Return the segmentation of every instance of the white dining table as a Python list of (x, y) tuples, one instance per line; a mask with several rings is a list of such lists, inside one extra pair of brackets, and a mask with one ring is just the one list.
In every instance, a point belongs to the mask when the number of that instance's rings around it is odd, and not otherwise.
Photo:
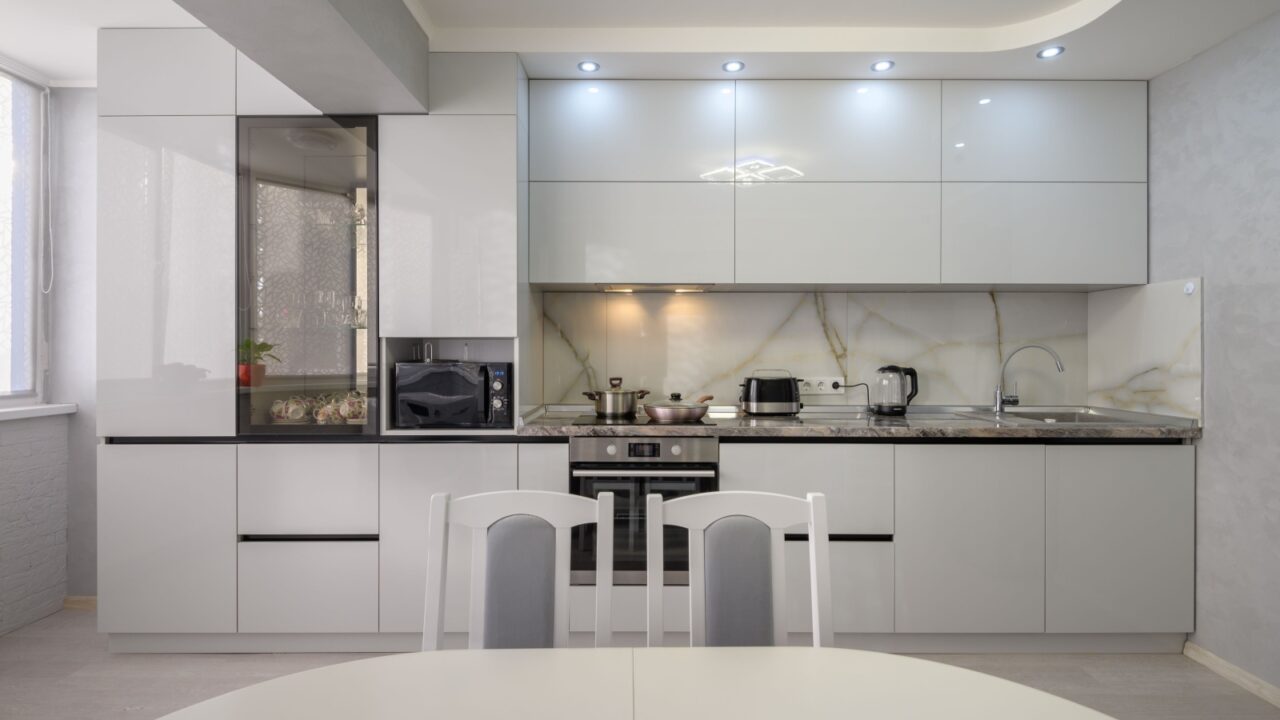
[(480, 718), (568, 720), (635, 720), (827, 718), (897, 718), (1095, 720), (1109, 717), (1064, 699), (996, 677), (940, 663), (884, 653), (832, 648), (670, 648), (459, 650), (392, 655), (337, 664), (278, 678), (222, 695), (168, 715), (169, 720), (366, 720), (417, 718)]

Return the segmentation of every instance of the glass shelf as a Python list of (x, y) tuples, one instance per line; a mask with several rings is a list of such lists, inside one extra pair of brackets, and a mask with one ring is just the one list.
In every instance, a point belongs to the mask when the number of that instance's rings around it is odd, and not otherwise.
[(368, 117), (239, 118), (239, 306), (238, 319), (239, 385), (237, 393), (240, 435), (299, 434), (376, 434), (377, 363), (376, 298), (376, 184), (376, 118)]

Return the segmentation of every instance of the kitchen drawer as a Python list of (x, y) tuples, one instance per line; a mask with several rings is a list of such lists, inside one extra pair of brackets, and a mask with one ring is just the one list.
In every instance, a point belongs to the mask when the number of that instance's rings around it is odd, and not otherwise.
[[(852, 542), (836, 541), (829, 544), (830, 558), (833, 631), (839, 633), (890, 633), (894, 631), (894, 549), (892, 541)], [(810, 601), (809, 545), (807, 541), (788, 541), (785, 546), (785, 570), (787, 581), (787, 623), (789, 633), (812, 633), (812, 612)]]
[(238, 531), (242, 534), (376, 534), (379, 529), (378, 496), (378, 447), (372, 444), (245, 444), (240, 446), (238, 458)]
[[(809, 492), (820, 492), (826, 495), (829, 533), (834, 534), (892, 534), (894, 530), (894, 454), (892, 445), (814, 444), (735, 444), (723, 444), (720, 449), (720, 489), (724, 491), (764, 491), (803, 497)], [(792, 531), (803, 532), (804, 526), (798, 526)]]
[(378, 632), (378, 543), (371, 541), (273, 541), (269, 542), (240, 542), (239, 547), (239, 633), (345, 633)]

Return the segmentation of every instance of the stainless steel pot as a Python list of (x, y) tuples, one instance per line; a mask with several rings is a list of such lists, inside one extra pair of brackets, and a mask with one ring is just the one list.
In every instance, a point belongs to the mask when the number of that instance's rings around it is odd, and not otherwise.
[(610, 389), (597, 391), (587, 391), (582, 394), (594, 402), (597, 417), (606, 418), (625, 418), (634, 416), (637, 408), (637, 401), (649, 395), (649, 390), (630, 390), (622, 389), (622, 377), (609, 378)]
[(713, 395), (706, 395), (699, 397), (695, 402), (683, 401), (679, 393), (673, 393), (668, 401), (644, 404), (643, 408), (645, 412), (653, 422), (663, 424), (691, 423), (700, 421), (706, 414), (709, 409), (707, 402), (713, 399)]

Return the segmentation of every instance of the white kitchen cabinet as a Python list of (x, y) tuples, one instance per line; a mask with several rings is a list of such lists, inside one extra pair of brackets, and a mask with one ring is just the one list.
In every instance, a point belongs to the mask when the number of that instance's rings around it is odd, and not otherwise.
[(1147, 186), (1142, 183), (944, 183), (942, 189), (942, 282), (957, 284), (1063, 284), (1116, 285), (1145, 283), (1147, 278)]
[(241, 542), (238, 549), (239, 565), (239, 633), (373, 633), (378, 631), (378, 543), (371, 541), (269, 541), (265, 542)]
[(936, 183), (851, 183), (797, 182), (740, 184), (736, 189), (735, 282), (742, 283), (888, 284), (937, 284), (940, 279), (940, 185)]
[(236, 445), (100, 445), (97, 452), (98, 540), (98, 631), (109, 633), (236, 633)]
[(297, 534), (376, 534), (378, 530), (378, 447), (372, 444), (243, 444), (238, 455), (238, 531), (242, 534), (280, 535)]
[[(894, 527), (894, 448), (887, 444), (791, 444), (775, 443), (743, 444), (733, 443), (720, 446), (720, 489), (724, 491), (763, 491), (803, 497), (812, 491), (826, 494), (829, 533), (834, 534), (893, 534)], [(796, 526), (791, 532), (805, 532), (804, 526)]]
[(1017, 81), (967, 80), (942, 82), (942, 180), (947, 181), (1002, 181), (1145, 182), (1147, 178), (1147, 89), (1144, 81)]
[(228, 436), (236, 434), (235, 382), (236, 208), (235, 118), (228, 117), (115, 117), (99, 119), (98, 196), (98, 396), (97, 427), (99, 436)]
[(514, 337), (516, 333), (517, 242), (517, 133), (515, 116), (404, 115), (379, 117), (379, 275), (380, 333), (388, 337)]
[(824, 181), (937, 181), (941, 179), (939, 154), (941, 89), (938, 80), (887, 81), (883, 80), (761, 80), (736, 82), (736, 159), (739, 167), (759, 166), (763, 180)]
[[(890, 633), (894, 631), (894, 548), (892, 542), (838, 542), (830, 542), (832, 625), (836, 633)], [(808, 541), (787, 541), (785, 548), (788, 633), (812, 633), (812, 618)]]
[(531, 283), (662, 283), (709, 284), (734, 282), (734, 189), (732, 183), (631, 183), (531, 182), (530, 187), (530, 251)]
[(211, 30), (204, 28), (103, 28), (98, 31), (98, 115), (103, 116), (203, 116), (236, 114), (236, 49)]
[(569, 489), (569, 447), (567, 443), (523, 443), (518, 445), (518, 489), (523, 490), (535, 490), (567, 493)]
[[(381, 518), (380, 541), (380, 631), (385, 632), (422, 632), (426, 576), (427, 520), (431, 495), (450, 492), (455, 498), (485, 492), (517, 489), (517, 446), (512, 444), (448, 443), (423, 444), (385, 444), (380, 446)], [(446, 579), (445, 630), (449, 632), (466, 632), (468, 619), (471, 548), (469, 529), (453, 529), (450, 534)]]
[(237, 50), (235, 83), (236, 93), (236, 114), (248, 116), (253, 115), (321, 115), (319, 110), (249, 57)]
[(429, 57), (428, 68), (429, 114), (436, 115), (512, 115), (517, 114), (518, 80), (518, 56), (514, 53), (480, 52), (432, 52)]
[[(643, 586), (614, 586), (612, 596), (611, 623), (614, 633), (643, 633), (647, 631), (647, 589)], [(665, 633), (689, 633), (689, 592), (687, 586), (663, 586), (663, 625)], [(569, 595), (570, 601), (570, 632), (593, 632), (595, 628), (595, 586), (571, 586)], [(615, 637), (615, 643), (621, 644), (621, 640)]]
[(902, 633), (1036, 633), (1045, 631), (1045, 447), (1037, 445), (899, 445), (895, 447), (895, 631)]
[(734, 157), (734, 83), (728, 81), (534, 80), (529, 83), (531, 129), (530, 168), (532, 181), (676, 181), (731, 180)]
[(1195, 447), (1187, 445), (1171, 446), (1055, 446), (1047, 448), (1046, 533), (1046, 631), (1057, 633), (1178, 633), (1194, 630), (1195, 564)]

